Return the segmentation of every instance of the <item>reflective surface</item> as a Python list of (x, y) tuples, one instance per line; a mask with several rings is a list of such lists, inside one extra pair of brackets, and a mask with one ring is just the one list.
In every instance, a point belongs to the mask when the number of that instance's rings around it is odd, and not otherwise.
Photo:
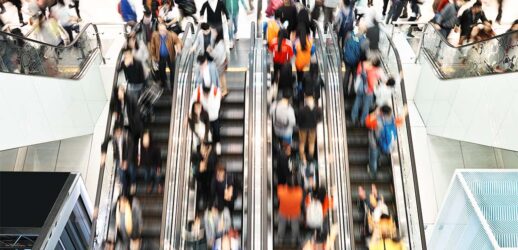
[(505, 73), (518, 71), (518, 31), (501, 34), (490, 39), (457, 47), (451, 44), (432, 26), (429, 24), (424, 28), (422, 40), (422, 50), (436, 68), (437, 73), (440, 78), (449, 79), (481, 76), (483, 75)]
[(95, 25), (89, 23), (84, 26), (78, 34), (75, 34), (75, 38), (69, 45), (53, 45), (21, 36), (17, 36), (9, 33), (0, 32), (0, 72), (42, 76), (73, 79), (79, 77), (82, 69), (86, 66), (89, 59), (96, 51), (97, 48), (101, 48), (100, 39)]

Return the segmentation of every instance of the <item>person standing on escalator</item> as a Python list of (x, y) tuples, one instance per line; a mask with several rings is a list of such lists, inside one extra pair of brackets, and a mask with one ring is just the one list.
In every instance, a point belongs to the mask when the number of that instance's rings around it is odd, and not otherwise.
[[(316, 138), (316, 129), (317, 125), (322, 119), (322, 112), (315, 102), (313, 95), (313, 91), (307, 88), (304, 94), (304, 105), (298, 110), (297, 119), (297, 124), (299, 128), (299, 156), (301, 160), (303, 165), (305, 165), (309, 162), (313, 161)], [(305, 149), (307, 145), (308, 151), (308, 157), (306, 157)]]
[(212, 28), (223, 27), (223, 14), (227, 20), (227, 22), (230, 17), (227, 8), (226, 4), (221, 0), (207, 0), (202, 6), (200, 10), (200, 17), (205, 17), (207, 23), (211, 25)]
[[(153, 33), (150, 44), (150, 52), (153, 65), (154, 69), (158, 69), (158, 73), (163, 86), (172, 91), (174, 81), (175, 63), (176, 55), (181, 52), (182, 48), (182, 42), (174, 32), (168, 31), (166, 26), (163, 22), (158, 25), (158, 30)], [(169, 68), (170, 73), (169, 75), (169, 79), (167, 79), (166, 68)]]
[(160, 182), (162, 161), (160, 148), (155, 146), (152, 140), (151, 132), (147, 130), (143, 132), (142, 138), (137, 150), (137, 175), (143, 176), (144, 182), (147, 186), (146, 190), (148, 194), (157, 186), (158, 193), (162, 193), (162, 186)]
[(452, 29), (456, 26), (457, 22), (457, 17), (458, 11), (463, 4), (464, 4), (464, 0), (456, 0), (451, 3), (447, 3), (435, 17), (433, 21), (435, 29), (439, 30), (440, 34), (447, 40)]
[(277, 185), (277, 194), (279, 202), (279, 219), (276, 240), (283, 240), (286, 229), (288, 222), (291, 226), (291, 236), (292, 243), (296, 243), (300, 242), (299, 235), (299, 226), (301, 218), (302, 213), (301, 208), (304, 196), (302, 187), (299, 185), (294, 176), (290, 176), (287, 181), (287, 185)]
[[(273, 58), (274, 70), (272, 80), (272, 85), (276, 83), (280, 83), (280, 79), (279, 81), (281, 68), (285, 64), (289, 64), (293, 55), (293, 46), (288, 36), (287, 30), (280, 29), (276, 38), (274, 37), (269, 46), (269, 51), (273, 54)], [(291, 64), (290, 67), (291, 70)]]
[(219, 82), (221, 85), (221, 94), (223, 99), (228, 93), (226, 78), (226, 70), (228, 66), (227, 50), (226, 47), (223, 35), (223, 31), (222, 27), (216, 27), (215, 30), (215, 38), (212, 44), (207, 50), (210, 55), (213, 59), (213, 61), (217, 69), (219, 77)]
[(203, 108), (203, 109), (207, 111), (209, 120), (210, 128), (212, 135), (212, 141), (215, 146), (216, 154), (221, 155), (220, 133), (220, 124), (219, 113), (221, 105), (221, 92), (218, 86), (211, 82), (210, 74), (202, 74), (203, 80), (203, 84), (198, 85), (194, 91), (191, 97), (190, 105), (191, 110), (195, 102), (200, 102)]
[(294, 37), (297, 26), (297, 17), (298, 13), (296, 8), (291, 1), (292, 0), (283, 0), (284, 5), (277, 10), (279, 10), (281, 14), (280, 21), (283, 23), (287, 22), (287, 28), (288, 34), (287, 38), (291, 39), (291, 37)]
[(292, 142), (292, 138), (293, 130), (296, 125), (296, 119), (294, 110), (292, 106), (290, 105), (291, 91), (287, 90), (282, 92), (282, 99), (272, 104), (272, 106), (270, 109), (270, 115), (272, 115), (273, 124), (275, 135), (279, 138), (282, 143), (291, 144)]
[(145, 74), (143, 64), (139, 61), (134, 58), (133, 52), (131, 48), (125, 48), (123, 54), (124, 52), (124, 57), (118, 69), (119, 72), (123, 70), (127, 83), (127, 93), (132, 96), (137, 102), (143, 89), (145, 84)]

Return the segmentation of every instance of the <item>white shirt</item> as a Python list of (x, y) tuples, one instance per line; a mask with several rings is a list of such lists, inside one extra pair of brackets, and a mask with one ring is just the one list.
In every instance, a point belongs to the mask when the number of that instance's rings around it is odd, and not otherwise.
[(51, 7), (51, 15), (56, 18), (60, 25), (65, 26), (67, 26), (71, 24), (71, 16), (68, 11), (68, 8), (65, 6), (58, 4), (54, 5), (56, 6)]
[(192, 112), (192, 105), (197, 99), (199, 93), (199, 99), (202, 106), (207, 112), (209, 117), (209, 121), (216, 121), (219, 117), (219, 113), (221, 102), (221, 92), (219, 88), (213, 85), (212, 84), (210, 92), (206, 95), (203, 91), (202, 86), (198, 86), (193, 93), (190, 104), (190, 112)]

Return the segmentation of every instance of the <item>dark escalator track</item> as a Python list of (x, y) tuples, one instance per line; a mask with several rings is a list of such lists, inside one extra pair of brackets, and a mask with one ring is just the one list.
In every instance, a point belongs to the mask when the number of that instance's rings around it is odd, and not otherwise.
[(233, 229), (240, 231), (242, 227), (242, 216), (243, 212), (242, 189), (243, 182), (244, 148), (245, 100), (245, 72), (227, 72), (226, 75), (229, 94), (222, 101), (220, 111), (221, 127), (220, 131), (221, 137), (221, 151), (220, 160), (226, 168), (227, 172), (234, 177), (235, 184), (234, 188), (239, 187), (238, 196), (234, 204), (234, 211), (231, 212), (232, 222)]
[[(156, 192), (156, 186), (154, 191), (150, 193), (146, 193), (146, 184), (143, 179), (138, 178), (137, 181), (137, 189), (136, 196), (139, 200), (141, 205), (143, 221), (142, 236), (142, 249), (158, 249), (160, 245), (160, 235), (164, 194)], [(153, 141), (154, 145), (160, 148), (162, 164), (162, 176), (164, 176), (166, 171), (167, 153), (169, 138), (169, 134), (171, 119), (171, 109), (172, 107), (171, 92), (164, 90), (163, 94), (154, 106), (155, 118), (150, 122), (146, 123), (145, 127), (148, 128), (153, 136)], [(163, 179), (161, 179), (159, 184), (163, 186)]]

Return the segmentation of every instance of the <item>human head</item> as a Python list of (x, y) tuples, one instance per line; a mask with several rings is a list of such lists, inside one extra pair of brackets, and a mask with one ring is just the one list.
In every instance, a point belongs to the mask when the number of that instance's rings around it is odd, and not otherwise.
[(158, 31), (161, 36), (166, 36), (168, 31), (167, 32), (167, 28), (165, 24), (163, 23), (159, 23), (158, 26)]
[(210, 76), (208, 80), (207, 77), (203, 76), (203, 80), (202, 87), (203, 93), (204, 95), (208, 95), (211, 89), (212, 85), (210, 80)]
[(378, 57), (375, 57), (371, 59), (370, 58), (371, 64), (374, 67), (379, 67), (381, 66), (381, 62)]
[(194, 115), (195, 113), (197, 117), (198, 116), (200, 115), (202, 110), (202, 106), (201, 102), (197, 101), (194, 101), (192, 109)]
[(274, 14), (274, 18), (277, 20), (280, 20), (282, 16), (282, 13), (280, 9), (277, 9)]
[(313, 61), (310, 65), (309, 71), (312, 78), (317, 77), (319, 74), (319, 68), (318, 63), (314, 62)]
[(393, 77), (389, 77), (386, 83), (387, 86), (390, 87), (394, 87), (396, 83), (394, 78)]
[(135, 50), (139, 50), (139, 46), (135, 36), (134, 34), (129, 36), (128, 35), (127, 42), (128, 48), (135, 49)]
[(216, 167), (216, 177), (217, 181), (222, 182), (224, 181), (225, 177), (225, 173), (226, 171), (224, 165), (222, 163), (218, 163)]
[(292, 91), (289, 89), (284, 89), (282, 92), (282, 98), (285, 99), (289, 100), (292, 96)]
[(359, 199), (361, 200), (365, 200), (366, 198), (366, 193), (364, 188), (362, 187), (364, 186), (358, 186), (358, 191)]
[(292, 155), (291, 154), (291, 145), (288, 143), (283, 143), (282, 146), (283, 152), (288, 156)]
[(382, 105), (384, 106), (381, 106), (380, 110), (382, 115), (387, 117), (392, 115), (392, 109), (391, 107), (387, 105)]
[(304, 95), (306, 98), (310, 98), (314, 97), (314, 92), (313, 88), (305, 88), (304, 91)]
[(480, 1), (476, 1), (473, 5), (471, 9), (473, 13), (480, 13), (482, 10), (482, 3)]
[(282, 45), (283, 40), (288, 38), (288, 32), (284, 29), (281, 28), (278, 33), (277, 40), (278, 45), (277, 46), (277, 51), (281, 51)]
[(200, 25), (201, 31), (202, 29), (203, 34), (207, 35), (208, 34), (211, 32), (210, 27), (211, 26), (207, 23), (201, 23)]
[(149, 130), (145, 130), (142, 136), (142, 144), (144, 148), (149, 148), (149, 147), (151, 143), (151, 132)]

